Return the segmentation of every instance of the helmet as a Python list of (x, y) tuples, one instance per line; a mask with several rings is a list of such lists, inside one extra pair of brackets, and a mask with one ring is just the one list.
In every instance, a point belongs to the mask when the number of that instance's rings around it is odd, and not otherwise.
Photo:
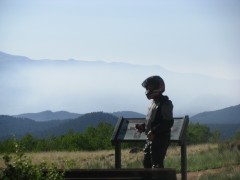
[(146, 87), (146, 93), (145, 93), (148, 99), (153, 99), (157, 97), (165, 91), (165, 84), (163, 80), (160, 76), (151, 76), (149, 77), (143, 81), (142, 85), (145, 89)]

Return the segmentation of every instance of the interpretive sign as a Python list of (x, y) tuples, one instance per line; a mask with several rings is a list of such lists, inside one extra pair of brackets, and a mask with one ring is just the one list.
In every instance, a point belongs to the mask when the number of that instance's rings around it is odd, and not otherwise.
[[(138, 133), (135, 128), (136, 124), (142, 124), (146, 122), (146, 118), (127, 118), (121, 117), (118, 121), (115, 128), (111, 141), (114, 146), (115, 144), (115, 167), (117, 168), (121, 168), (121, 143), (124, 142), (142, 142), (146, 141), (147, 137), (145, 133)], [(187, 163), (186, 158), (186, 132), (189, 120), (188, 116), (184, 116), (186, 117), (174, 118), (174, 123), (172, 128), (171, 129), (171, 142), (177, 142), (181, 147), (181, 162), (182, 180), (186, 180), (187, 177), (186, 174)]]
[[(112, 138), (112, 142), (114, 145), (114, 142), (118, 141), (122, 142), (133, 141), (145, 141), (146, 139), (147, 138), (145, 133), (138, 133), (135, 128), (136, 124), (142, 124), (146, 122), (145, 118), (122, 118), (124, 117), (120, 118), (115, 128), (115, 130)], [(174, 118), (174, 123), (172, 128), (171, 129), (171, 141), (174, 142), (178, 142), (182, 141), (184, 134), (184, 132), (188, 123), (188, 116), (181, 118)]]

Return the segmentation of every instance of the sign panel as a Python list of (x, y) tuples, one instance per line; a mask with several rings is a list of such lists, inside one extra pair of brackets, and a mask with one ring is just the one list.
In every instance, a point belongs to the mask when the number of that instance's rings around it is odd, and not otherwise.
[(138, 133), (135, 128), (136, 123), (137, 124), (141, 124), (145, 122), (145, 119), (123, 119), (122, 125), (120, 129), (119, 134), (117, 139), (120, 140), (146, 140), (146, 136), (145, 133)]
[[(145, 118), (122, 118), (118, 124), (115, 130), (116, 132), (114, 133), (115, 137), (113, 137), (112, 141), (145, 141), (146, 139), (147, 138), (145, 133), (138, 133), (135, 128), (136, 124), (141, 124), (146, 122)], [(188, 119), (184, 118), (174, 118), (174, 123), (172, 128), (171, 129), (171, 141), (180, 141), (182, 138), (183, 130), (186, 128)]]

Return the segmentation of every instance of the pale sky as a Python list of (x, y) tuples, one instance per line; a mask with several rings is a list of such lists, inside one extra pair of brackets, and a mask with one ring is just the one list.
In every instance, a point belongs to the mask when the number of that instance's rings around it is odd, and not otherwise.
[[(92, 72), (82, 73), (90, 69), (48, 69), (44, 71), (41, 67), (32, 69), (19, 66), (19, 72), (1, 69), (0, 76), (1, 114), (16, 114), (46, 110), (64, 110), (83, 113), (101, 110), (108, 112), (123, 110), (132, 110), (143, 113), (148, 103), (144, 94), (144, 89), (139, 85), (147, 74), (160, 74), (164, 76), (168, 85), (168, 94), (174, 102), (176, 112), (183, 112), (184, 107), (188, 114), (193, 107), (199, 112), (227, 107), (239, 103), (240, 71), (240, 0), (232, 0), (136, 0), (0, 0), (0, 51), (13, 55), (25, 56), (35, 60), (45, 59), (60, 60), (67, 60), (71, 58), (78, 60), (91, 61), (120, 62), (145, 65), (144, 72), (137, 73), (139, 69), (134, 72), (121, 68), (116, 72), (111, 69), (98, 72), (99, 66), (94, 71), (98, 79), (98, 84), (90, 84), (86, 82), (96, 81)], [(162, 68), (150, 68), (158, 65), (172, 72), (181, 72), (176, 76), (159, 72)], [(206, 77), (202, 78), (189, 73), (202, 74), (218, 78)], [(98, 101), (94, 107), (88, 101)], [(108, 84), (104, 80), (108, 78)], [(115, 78), (119, 80), (115, 82)]]
[(100, 60), (108, 62), (123, 62), (135, 64), (152, 65), (159, 65), (169, 70), (179, 72), (192, 72), (210, 75), (217, 77), (240, 79), (240, 0), (191, 0), (187, 1), (179, 0), (150, 0), (65, 0), (0, 0), (0, 51), (15, 55), (22, 55), (34, 59), (48, 59), (63, 60), (73, 58), (77, 60), (95, 61)]

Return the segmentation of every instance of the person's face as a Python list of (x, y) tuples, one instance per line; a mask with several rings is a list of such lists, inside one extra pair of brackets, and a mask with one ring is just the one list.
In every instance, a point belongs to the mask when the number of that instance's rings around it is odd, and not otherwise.
[(152, 85), (148, 85), (146, 88), (146, 92), (145, 93), (148, 99), (152, 99), (154, 97), (151, 97), (151, 93), (152, 94), (154, 90), (154, 86)]

